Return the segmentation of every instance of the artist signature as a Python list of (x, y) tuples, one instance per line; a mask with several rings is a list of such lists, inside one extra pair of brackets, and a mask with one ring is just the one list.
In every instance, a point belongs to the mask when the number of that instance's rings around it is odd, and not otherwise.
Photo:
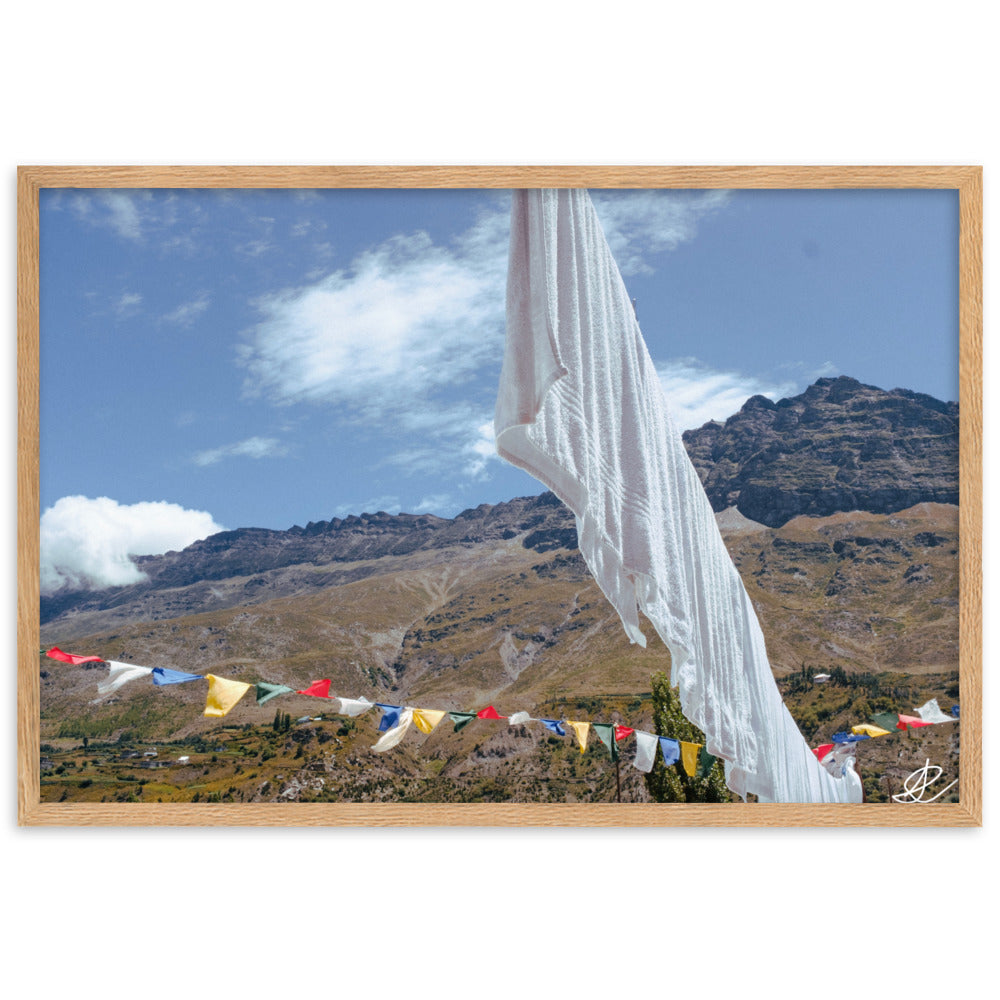
[(893, 801), (901, 803), (921, 803), (926, 804), (934, 801), (942, 796), (957, 783), (958, 779), (954, 780), (944, 788), (931, 797), (925, 797), (925, 793), (940, 779), (943, 772), (942, 768), (936, 765), (931, 765), (928, 758), (923, 767), (914, 771), (905, 779), (902, 792), (892, 796)]

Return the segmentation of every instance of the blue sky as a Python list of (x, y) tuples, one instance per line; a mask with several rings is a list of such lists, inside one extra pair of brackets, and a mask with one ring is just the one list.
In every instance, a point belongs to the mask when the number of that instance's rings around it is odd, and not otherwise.
[[(41, 194), (41, 476), (43, 589), (135, 579), (127, 554), (166, 551), (220, 529), (253, 526), (278, 528), (374, 510), (452, 515), (465, 508), (542, 491), (539, 483), (495, 458), (491, 420), (502, 355), (509, 195), (496, 191), (214, 191), (44, 190)], [(885, 388), (904, 387), (952, 401), (958, 395), (957, 196), (953, 191), (866, 191), (592, 192), (668, 397), (684, 428), (730, 416), (754, 392), (778, 398), (799, 393), (819, 376), (845, 374)]]

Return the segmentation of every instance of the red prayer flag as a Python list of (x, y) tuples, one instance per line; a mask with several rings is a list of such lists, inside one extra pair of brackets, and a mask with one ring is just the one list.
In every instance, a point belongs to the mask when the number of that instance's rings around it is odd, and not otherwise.
[(299, 694), (323, 698), (329, 698), (329, 690), (331, 683), (330, 679), (314, 680), (306, 689), (297, 691)]
[(65, 653), (57, 647), (54, 647), (47, 651), (46, 655), (51, 658), (64, 662), (76, 665), (87, 662), (102, 662), (102, 658), (98, 656), (83, 656)]
[(920, 727), (932, 724), (918, 717), (913, 717), (900, 714), (898, 717), (899, 721), (897, 728), (903, 729)]
[(813, 749), (813, 752), (820, 761), (833, 749), (834, 745), (832, 742), (828, 744), (825, 744)]
[(481, 710), (477, 713), (477, 717), (481, 719), (505, 719), (508, 717), (499, 715), (494, 707), (491, 705), (486, 708)]
[(615, 740), (618, 741), (622, 740), (633, 734), (634, 730), (633, 728), (621, 725), (616, 725), (614, 731)]

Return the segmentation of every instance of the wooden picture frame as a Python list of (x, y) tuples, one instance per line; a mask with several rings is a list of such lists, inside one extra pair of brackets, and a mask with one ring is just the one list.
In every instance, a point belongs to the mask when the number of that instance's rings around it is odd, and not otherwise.
[[(599, 827), (692, 826), (756, 827), (761, 826), (884, 827), (982, 825), (982, 287), (982, 168), (977, 166), (796, 167), (526, 166), (148, 167), (23, 166), (18, 170), (18, 456), (17, 479), (18, 517), (18, 817), (21, 825), (84, 826), (576, 826)], [(959, 202), (959, 344), (960, 425), (959, 590), (961, 738), (958, 803), (869, 805), (493, 804), (218, 804), (44, 803), (40, 802), (39, 564), (39, 191), (48, 188), (530, 188), (540, 187), (641, 188), (830, 188), (928, 188), (957, 190)]]

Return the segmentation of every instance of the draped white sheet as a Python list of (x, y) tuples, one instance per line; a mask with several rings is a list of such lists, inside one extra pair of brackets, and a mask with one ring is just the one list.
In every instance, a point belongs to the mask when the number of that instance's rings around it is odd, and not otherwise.
[(673, 421), (626, 290), (586, 190), (520, 190), (513, 193), (507, 299), (507, 342), (494, 420), (498, 453), (551, 488), (575, 512), (581, 553), (634, 643), (645, 645), (637, 611), (641, 608), (671, 652), (672, 682), (678, 686), (682, 710), (706, 735), (708, 752), (725, 759), (728, 786), (740, 795), (754, 793), (767, 802), (861, 802), (860, 781), (855, 774), (836, 779), (821, 768), (782, 702), (773, 679), (756, 613), (723, 543), (711, 507)]

